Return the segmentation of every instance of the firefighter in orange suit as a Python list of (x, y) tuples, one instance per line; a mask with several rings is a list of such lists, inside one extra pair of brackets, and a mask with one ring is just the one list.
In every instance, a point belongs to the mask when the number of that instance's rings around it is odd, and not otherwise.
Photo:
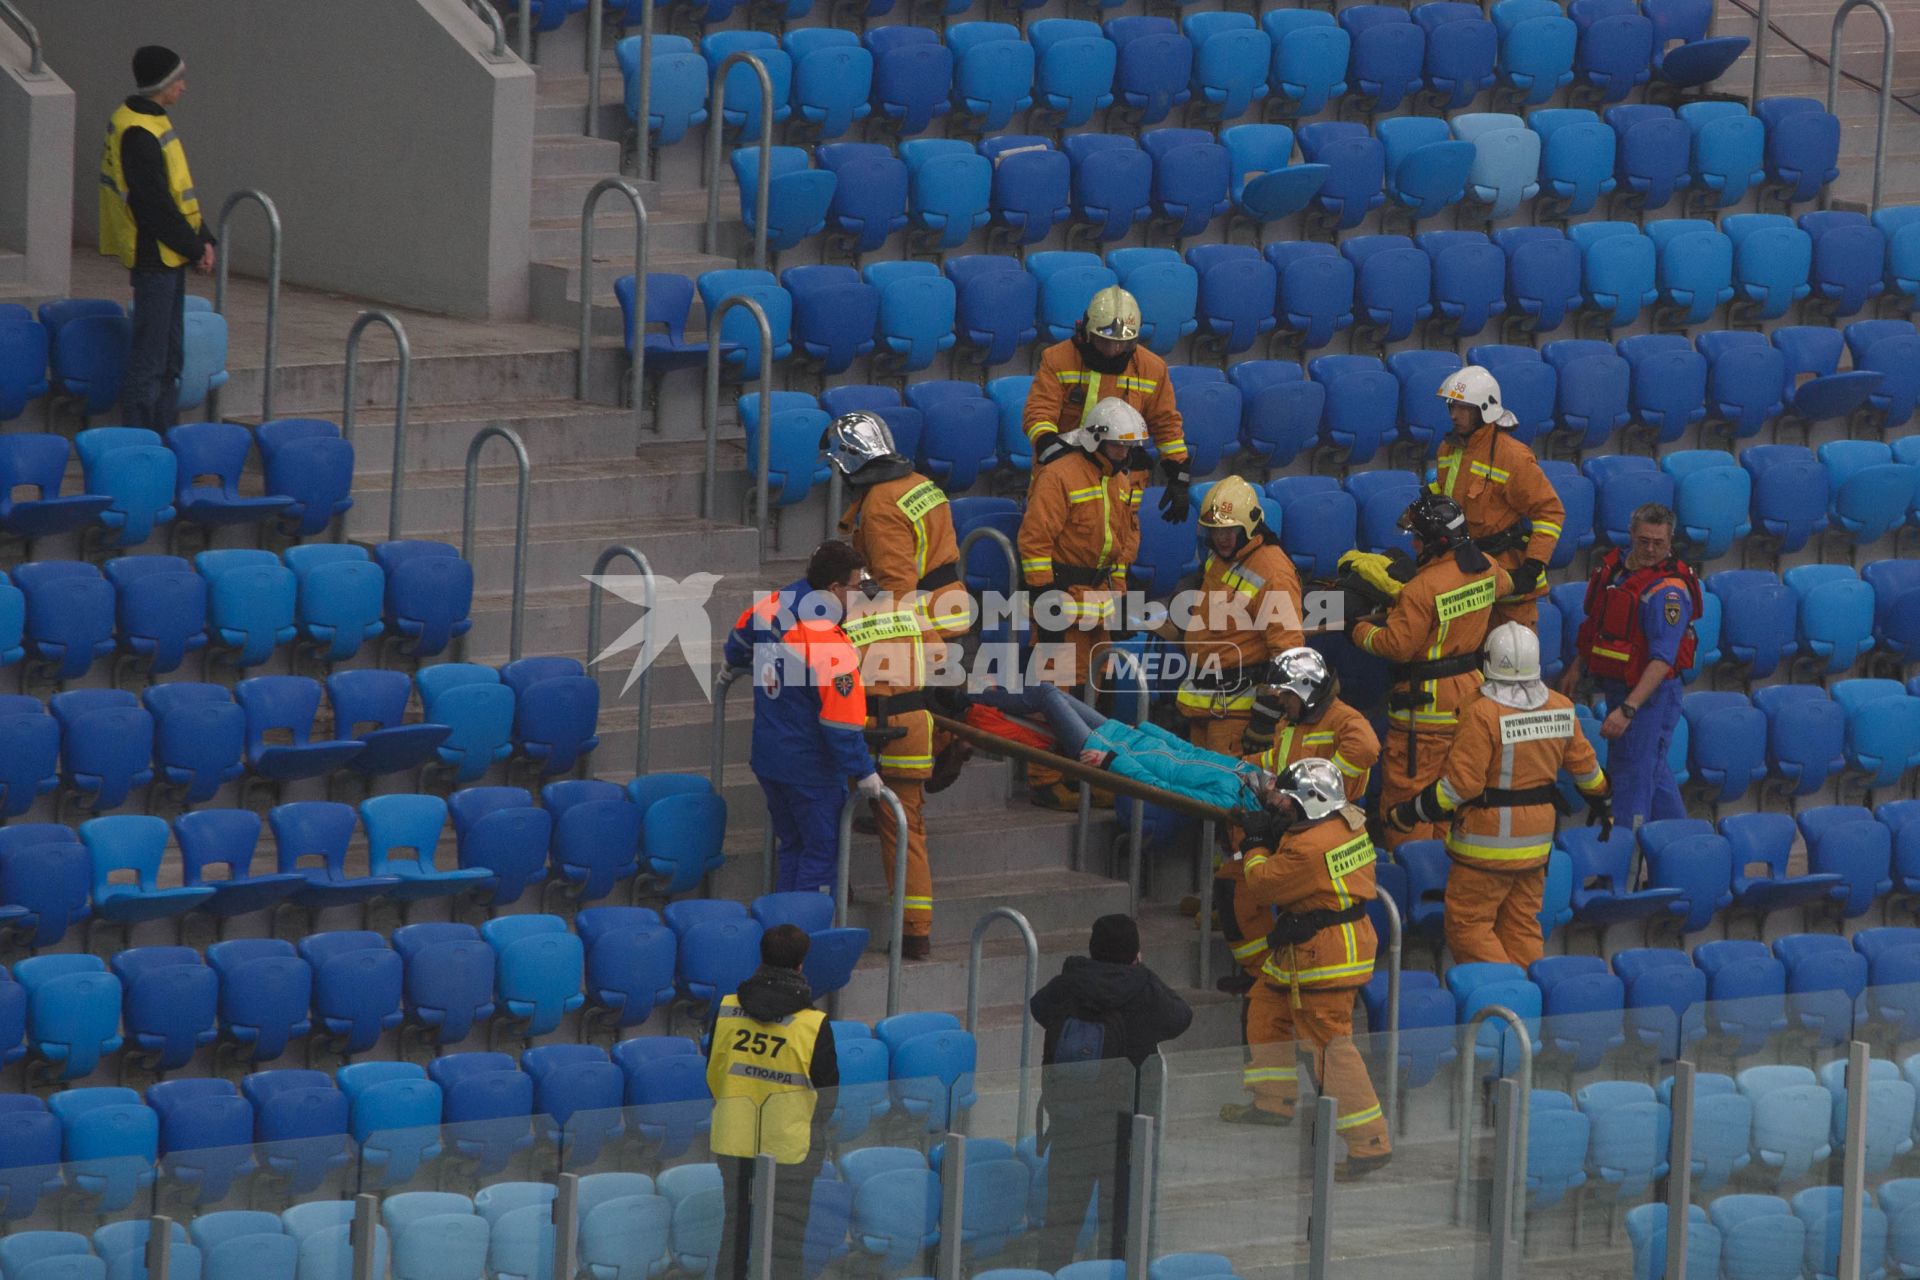
[(1544, 573), (1564, 527), (1564, 505), (1529, 447), (1512, 436), (1515, 416), (1503, 406), (1499, 384), (1486, 369), (1472, 364), (1444, 379), (1437, 395), (1447, 403), (1454, 428), (1440, 444), (1432, 490), (1456, 501), (1465, 513), (1468, 531), (1482, 551), (1508, 572), (1513, 586), (1495, 604), (1494, 625), (1511, 620), (1533, 627), (1537, 619), (1537, 601), (1545, 592)]
[[(853, 498), (838, 527), (865, 558), (880, 592), (875, 598), (851, 598), (844, 630), (861, 655), (863, 681), (867, 691), (868, 729), (882, 740), (875, 744), (879, 772), (899, 801), (907, 819), (908, 851), (902, 955), (919, 960), (929, 956), (933, 898), (924, 822), (925, 784), (932, 771), (937, 746), (925, 684), (926, 669), (940, 660), (944, 636), (964, 634), (971, 622), (971, 602), (958, 571), (958, 552), (947, 495), (896, 452), (889, 429), (877, 415), (857, 411), (834, 420), (823, 441), (829, 461), (852, 488)], [(890, 807), (875, 800), (872, 811), (881, 839), (880, 856), (890, 891), (895, 877), (894, 821)]]
[(1485, 683), (1459, 709), (1459, 721), (1441, 776), (1417, 796), (1394, 806), (1387, 814), (1389, 825), (1403, 831), (1421, 823), (1449, 824), (1445, 842), (1453, 864), (1446, 887), (1445, 936), (1454, 964), (1499, 961), (1526, 967), (1544, 954), (1539, 916), (1560, 798), (1555, 780), (1564, 768), (1607, 833), (1611, 825), (1608, 781), (1578, 724), (1572, 702), (1542, 683), (1537, 635), (1517, 622), (1494, 627), (1486, 642)]
[(1260, 678), (1272, 656), (1305, 643), (1301, 627), (1301, 586), (1292, 561), (1266, 526), (1258, 492), (1242, 478), (1232, 475), (1209, 487), (1199, 520), (1208, 551), (1202, 574), (1200, 601), (1190, 620), (1182, 623), (1181, 639), (1193, 673), (1178, 690), (1176, 701), (1193, 744), (1227, 755), (1245, 754), (1243, 743)]
[(1352, 1040), (1352, 1014), (1357, 991), (1372, 975), (1378, 939), (1365, 911), (1375, 894), (1375, 854), (1361, 809), (1346, 802), (1345, 781), (1329, 760), (1309, 759), (1291, 764), (1279, 777), (1266, 808), (1249, 818), (1239, 857), (1247, 887), (1258, 902), (1278, 909), (1268, 956), (1251, 997), (1248, 1025), (1251, 1060), (1244, 1073), (1254, 1101), (1224, 1105), (1220, 1117), (1232, 1123), (1285, 1124), (1292, 1120), (1298, 1092), (1298, 1054), (1305, 1048), (1320, 1092), (1337, 1100), (1335, 1130), (1347, 1145), (1347, 1157), (1335, 1170), (1343, 1181), (1365, 1176), (1389, 1161), (1391, 1149), (1386, 1123), (1363, 1060)]
[[(1300, 645), (1277, 654), (1268, 664), (1239, 751), (1275, 776), (1297, 760), (1328, 759), (1341, 774), (1348, 802), (1358, 804), (1365, 794), (1372, 769), (1380, 754), (1380, 741), (1366, 717), (1338, 698), (1338, 681), (1318, 651)], [(1237, 862), (1221, 858), (1214, 873), (1213, 906), (1230, 949), (1246, 976), (1239, 981), (1231, 973), (1217, 983), (1223, 990), (1244, 992), (1258, 977), (1267, 957), (1267, 936), (1272, 924), (1271, 910), (1253, 900)]]
[[(1422, 493), (1402, 518), (1401, 527), (1412, 532), (1418, 565), (1381, 621), (1363, 617), (1352, 625), (1351, 638), (1362, 650), (1391, 662), (1393, 682), (1388, 701), (1389, 732), (1385, 744), (1381, 805), (1386, 808), (1413, 798), (1439, 777), (1456, 724), (1457, 710), (1480, 684), (1480, 651), (1489, 628), (1494, 600), (1510, 589), (1511, 577), (1479, 551), (1468, 534), (1464, 514), (1453, 500), (1428, 491)], [(1416, 824), (1411, 831), (1388, 834), (1390, 848), (1414, 838), (1437, 838), (1443, 833), (1434, 824)]]
[[(1047, 646), (1034, 663), (1030, 674), (1044, 681), (1071, 688), (1090, 678), (1090, 660), (1095, 646), (1107, 639), (1118, 616), (1127, 570), (1140, 548), (1139, 506), (1148, 476), (1145, 421), (1137, 410), (1119, 399), (1105, 399), (1090, 408), (1067, 439), (1074, 450), (1036, 472), (1017, 539), (1023, 581), (1033, 600), (1033, 628), (1037, 643)], [(1063, 809), (1078, 808), (1078, 791), (1066, 785), (1057, 771), (1030, 764), (1027, 779), (1036, 804)]]
[(1081, 425), (1086, 409), (1108, 398), (1120, 399), (1142, 415), (1158, 453), (1166, 487), (1158, 507), (1169, 523), (1183, 524), (1190, 511), (1188, 451), (1166, 361), (1138, 344), (1143, 319), (1137, 300), (1128, 291), (1112, 285), (1095, 294), (1071, 338), (1046, 348), (1024, 404), (1023, 427), (1031, 446), (1035, 478), (1052, 462), (1072, 455), (1071, 434)]

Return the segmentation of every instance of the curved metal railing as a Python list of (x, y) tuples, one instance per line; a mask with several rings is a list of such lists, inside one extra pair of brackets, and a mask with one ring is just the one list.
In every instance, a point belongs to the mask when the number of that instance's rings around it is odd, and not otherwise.
[(390, 481), (388, 541), (400, 540), (403, 516), (405, 462), (411, 358), (410, 344), (401, 322), (388, 311), (362, 311), (351, 328), (346, 345), (341, 433), (351, 443), (354, 423), (357, 359), (359, 342), (365, 329), (376, 323), (386, 325), (395, 337), (398, 363), (393, 451)]
[[(251, 200), (259, 205), (267, 218), (269, 247), (261, 405), (262, 422), (273, 420), (274, 377), (277, 361), (277, 315), (282, 273), (282, 223), (276, 207), (270, 198), (257, 189), (245, 189), (231, 194), (223, 205), (217, 221), (216, 235), (221, 247), (217, 259), (213, 310), (224, 317), (230, 261), (228, 249), (231, 243), (228, 225), (239, 204)], [(217, 390), (210, 395), (209, 418), (220, 422), (220, 395)]]
[[(1527, 1150), (1533, 1055), (1531, 1036), (1519, 1015), (1504, 1006), (1490, 1005), (1477, 1011), (1461, 1028), (1457, 1074), (1459, 1083), (1458, 1104), (1459, 1134), (1454, 1212), (1453, 1219), (1456, 1226), (1465, 1225), (1470, 1198), (1471, 1146), (1476, 1119), (1471, 1087), (1478, 1073), (1475, 1069), (1475, 1042), (1479, 1026), (1490, 1018), (1501, 1018), (1518, 1040), (1520, 1101), (1518, 1115), (1517, 1149), (1523, 1153)], [(1519, 1197), (1515, 1209), (1516, 1229), (1523, 1234), (1525, 1214), (1523, 1155), (1518, 1175), (1522, 1185), (1516, 1189)]]
[(466, 0), (468, 8), (487, 25), (492, 36), (492, 45), (488, 56), (495, 61), (504, 61), (509, 57), (503, 23), (497, 11), (489, 0)]
[(475, 517), (479, 459), (487, 441), (492, 438), (502, 438), (513, 450), (518, 468), (510, 627), (510, 659), (521, 658), (530, 498), (530, 463), (526, 449), (519, 435), (509, 428), (492, 423), (474, 434), (466, 453), (463, 505), (461, 553), (470, 565), (474, 564)]
[[(615, 544), (604, 549), (595, 560), (589, 580), (586, 650), (588, 663), (597, 662), (602, 651), (600, 643), (604, 590), (596, 580), (617, 560), (623, 557), (632, 563), (641, 576), (644, 615), (641, 621), (641, 653), (651, 654), (655, 620), (655, 576), (645, 555), (629, 544)], [(651, 683), (652, 670), (650, 662), (640, 668), (637, 680), (639, 686), (634, 770), (636, 778), (647, 774), (649, 762), (652, 694)]]
[(30, 58), (28, 75), (33, 78), (41, 78), (48, 74), (44, 56), (44, 49), (36, 27), (8, 0), (0, 0), (0, 19), (3, 19), (17, 31), (28, 46)]
[(1022, 1005), (1018, 1095), (1017, 1141), (1025, 1141), (1032, 1115), (1030, 1100), (1031, 1045), (1033, 1020), (1025, 1011), (1038, 987), (1039, 948), (1036, 936), (1026, 916), (1012, 907), (998, 906), (984, 913), (977, 921), (972, 931), (967, 972), (967, 994), (965, 1028), (970, 1034), (976, 1031), (979, 1003), (979, 979), (985, 936), (995, 920), (1004, 919), (1013, 924), (1021, 935), (1025, 954), (1024, 983)]
[[(907, 817), (897, 795), (890, 789), (882, 787), (881, 797), (893, 811), (895, 822), (895, 855), (892, 900), (890, 916), (892, 931), (889, 949), (886, 1008), (889, 1018), (899, 1011), (899, 983), (903, 957), (903, 939), (907, 868), (909, 850)], [(837, 871), (834, 896), (834, 921), (836, 927), (845, 927), (851, 868), (852, 823), (857, 806), (866, 801), (854, 790), (843, 805), (839, 823)]]
[(750, 66), (758, 79), (761, 98), (761, 124), (755, 196), (755, 214), (753, 266), (760, 270), (767, 270), (767, 224), (774, 104), (772, 82), (764, 64), (747, 51), (736, 51), (723, 60), (714, 73), (709, 104), (704, 178), (707, 184), (707, 206), (703, 251), (709, 254), (715, 253), (718, 233), (721, 145), (724, 132), (723, 115), (725, 85), (730, 69), (739, 62)]
[[(1829, 113), (1835, 113), (1840, 75), (1840, 45), (1843, 25), (1854, 8), (1867, 7), (1881, 20), (1883, 43), (1870, 213), (1876, 212), (1880, 206), (1885, 164), (1885, 150), (1891, 105), (1896, 41), (1893, 19), (1881, 0), (1842, 0), (1832, 19), (1831, 27), (1826, 106)], [(1828, 199), (1823, 195), (1823, 208)]]
[(759, 329), (759, 389), (761, 409), (757, 434), (758, 455), (754, 495), (757, 528), (764, 553), (768, 521), (772, 403), (772, 336), (767, 316), (757, 301), (738, 293), (723, 299), (707, 316), (707, 350), (705, 388), (702, 413), (705, 440), (704, 483), (700, 513), (704, 519), (713, 520), (717, 486), (718, 404), (720, 390), (721, 322), (734, 307), (746, 307)]
[(592, 254), (593, 220), (598, 202), (608, 192), (619, 190), (631, 204), (636, 218), (634, 257), (633, 343), (631, 352), (630, 393), (637, 431), (644, 418), (645, 309), (649, 252), (648, 215), (638, 189), (624, 179), (609, 177), (593, 186), (583, 205), (581, 231), (576, 398), (583, 401), (588, 399), (592, 296)]

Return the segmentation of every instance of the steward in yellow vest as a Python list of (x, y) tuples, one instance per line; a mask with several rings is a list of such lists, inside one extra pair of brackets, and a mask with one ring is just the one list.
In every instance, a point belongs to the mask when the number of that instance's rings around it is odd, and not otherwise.
[(706, 1078), (714, 1100), (710, 1144), (722, 1167), (726, 1216), (716, 1277), (746, 1276), (754, 1157), (764, 1153), (776, 1160), (772, 1273), (776, 1276), (799, 1276), (812, 1191), (826, 1152), (814, 1122), (833, 1111), (831, 1093), (821, 1109), (818, 1091), (837, 1088), (839, 1075), (834, 1038), (801, 970), (810, 944), (807, 933), (792, 925), (778, 925), (762, 934), (760, 968), (714, 1010)]

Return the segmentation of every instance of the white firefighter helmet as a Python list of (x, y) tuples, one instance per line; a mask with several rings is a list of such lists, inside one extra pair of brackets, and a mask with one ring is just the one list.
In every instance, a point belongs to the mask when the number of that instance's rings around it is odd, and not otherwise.
[(1306, 646), (1297, 646), (1283, 651), (1269, 659), (1265, 679), (1268, 686), (1277, 690), (1292, 693), (1300, 699), (1303, 707), (1303, 718), (1314, 720), (1332, 699), (1334, 680), (1324, 658), (1318, 651)]
[(829, 462), (842, 476), (851, 477), (871, 463), (896, 455), (896, 450), (890, 430), (882, 418), (870, 412), (858, 411), (842, 415), (831, 422), (822, 441)]
[(1062, 438), (1092, 453), (1105, 443), (1125, 443), (1131, 445), (1145, 445), (1149, 438), (1145, 419), (1137, 409), (1117, 397), (1105, 397), (1085, 411), (1078, 426)]
[(1085, 314), (1085, 328), (1090, 335), (1120, 341), (1134, 341), (1139, 337), (1142, 321), (1141, 310), (1135, 296), (1118, 285), (1104, 287), (1091, 298)]
[(1239, 528), (1248, 538), (1257, 533), (1265, 517), (1259, 495), (1250, 483), (1236, 475), (1231, 475), (1209, 486), (1198, 522), (1202, 528), (1215, 529)]
[(1541, 680), (1541, 670), (1538, 637), (1533, 630), (1518, 622), (1508, 621), (1494, 628), (1487, 637), (1484, 652), (1483, 675), (1489, 681), (1515, 683)]
[(1283, 770), (1276, 781), (1274, 795), (1293, 799), (1299, 805), (1305, 822), (1314, 823), (1338, 813), (1347, 804), (1344, 782), (1336, 766), (1326, 759), (1309, 758), (1296, 761)]
[(1443, 379), (1437, 393), (1444, 402), (1468, 405), (1478, 411), (1482, 423), (1507, 428), (1517, 426), (1517, 418), (1502, 405), (1500, 384), (1486, 368), (1476, 365), (1469, 365)]

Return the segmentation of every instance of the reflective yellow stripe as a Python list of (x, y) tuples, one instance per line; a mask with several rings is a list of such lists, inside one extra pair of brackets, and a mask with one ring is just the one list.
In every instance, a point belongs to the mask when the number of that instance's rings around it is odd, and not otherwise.
[(1336, 1118), (1335, 1130), (1346, 1130), (1382, 1118), (1382, 1108), (1377, 1104), (1362, 1111), (1341, 1115)]
[(1234, 959), (1244, 962), (1257, 956), (1268, 949), (1264, 939), (1256, 939), (1231, 949), (1231, 953)]
[(1085, 370), (1064, 370), (1058, 373), (1058, 380), (1064, 385), (1077, 385), (1087, 382), (1091, 375)]
[(1352, 764), (1337, 752), (1331, 758), (1332, 762), (1341, 773), (1348, 777), (1360, 777), (1367, 771), (1363, 768)]
[(931, 910), (933, 906), (933, 900), (932, 896), (922, 897), (908, 896), (904, 899), (905, 905), (908, 909), (918, 909)]
[(1259, 854), (1246, 859), (1244, 866), (1244, 872), (1251, 872), (1271, 859), (1268, 854)]
[(1141, 378), (1136, 376), (1120, 376), (1116, 381), (1117, 388), (1122, 391), (1135, 391), (1150, 395), (1157, 391), (1160, 382), (1154, 379)]
[(1250, 711), (1255, 704), (1256, 696), (1251, 689), (1231, 695), (1204, 692), (1182, 684), (1176, 695), (1177, 706), (1204, 712), (1227, 712)]
[(1474, 475), (1491, 480), (1495, 483), (1502, 484), (1509, 482), (1510, 475), (1508, 471), (1480, 462), (1471, 462), (1468, 469)]
[(1053, 563), (1051, 557), (1037, 557), (1035, 558), (1021, 560), (1021, 567), (1024, 572), (1051, 572)]
[(1629, 661), (1631, 657), (1630, 653), (1603, 647), (1597, 643), (1592, 646), (1593, 655), (1615, 659), (1621, 661)]
[[(1451, 726), (1457, 724), (1457, 715), (1451, 712), (1419, 712), (1410, 714), (1412, 722), (1417, 725)], [(1403, 711), (1389, 711), (1389, 722), (1403, 725), (1409, 722), (1410, 713)]]
[(1262, 968), (1262, 974), (1282, 986), (1296, 982), (1302, 985), (1333, 982), (1349, 978), (1365, 978), (1373, 972), (1374, 962), (1370, 959), (1294, 971), (1283, 968), (1270, 959)]
[(1243, 595), (1254, 597), (1266, 584), (1261, 576), (1237, 567), (1227, 567), (1222, 576), (1222, 584)]
[(1058, 432), (1058, 425), (1051, 421), (1039, 421), (1025, 428), (1025, 433), (1031, 443), (1041, 432)]
[(1532, 533), (1537, 535), (1543, 533), (1550, 534), (1557, 542), (1563, 531), (1562, 526), (1553, 522), (1542, 520), (1534, 520), (1532, 524)]
[(1334, 740), (1335, 735), (1330, 731), (1317, 731), (1306, 734), (1301, 741), (1308, 746), (1321, 746), (1330, 745)]
[[(1490, 607), (1494, 600), (1496, 589), (1493, 576), (1489, 574), (1435, 596), (1435, 616), (1444, 622)], [(1445, 656), (1434, 653), (1434, 657)]]
[(1102, 485), (1093, 486), (1069, 491), (1067, 496), (1070, 504), (1080, 504), (1093, 501), (1099, 498), (1104, 490)]
[(1275, 1082), (1289, 1083), (1298, 1081), (1298, 1067), (1248, 1067), (1243, 1068), (1243, 1083), (1249, 1085), (1258, 1083)]
[(931, 754), (923, 755), (897, 755), (883, 751), (879, 758), (881, 765), (903, 768), (932, 768), (934, 758)]
[(1550, 853), (1552, 839), (1551, 833), (1538, 837), (1518, 837), (1531, 843), (1509, 847), (1480, 842), (1502, 838), (1491, 836), (1477, 836), (1470, 833), (1461, 833), (1456, 829), (1449, 832), (1446, 842), (1448, 850), (1478, 861), (1499, 862), (1513, 862), (1544, 858)]

